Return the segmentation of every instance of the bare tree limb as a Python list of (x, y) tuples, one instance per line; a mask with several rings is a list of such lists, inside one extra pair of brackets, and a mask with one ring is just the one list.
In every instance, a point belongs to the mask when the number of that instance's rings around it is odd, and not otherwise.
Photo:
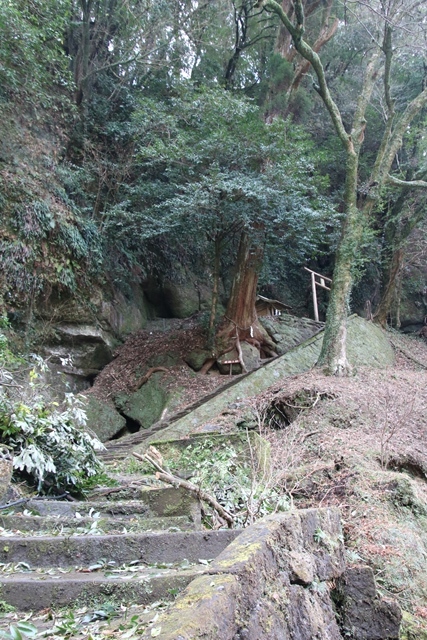
[(180, 478), (167, 471), (155, 460), (148, 454), (141, 455), (135, 452), (133, 452), (134, 457), (141, 461), (150, 463), (157, 470), (156, 478), (166, 483), (176, 487), (182, 487), (195, 495), (199, 499), (207, 503), (226, 521), (229, 528), (233, 527), (234, 521), (233, 516), (218, 503), (216, 499), (191, 482)]
[(387, 178), (387, 182), (395, 186), (407, 188), (423, 188), (421, 189), (427, 188), (427, 181), (421, 180), (409, 180), (411, 181), (402, 180), (388, 174)]

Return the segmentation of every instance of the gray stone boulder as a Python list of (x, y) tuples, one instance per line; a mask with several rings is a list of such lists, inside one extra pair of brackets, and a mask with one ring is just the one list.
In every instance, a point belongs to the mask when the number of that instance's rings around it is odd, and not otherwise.
[(396, 601), (378, 597), (372, 568), (365, 566), (355, 566), (347, 569), (336, 585), (339, 596), (339, 609), (342, 629), (344, 637), (350, 637), (354, 640), (398, 640), (402, 614)]
[(198, 290), (191, 284), (185, 284), (187, 283), (178, 284), (171, 282), (166, 282), (163, 287), (163, 293), (166, 304), (172, 317), (185, 318), (190, 316), (200, 310), (200, 300)]
[[(156, 636), (163, 640), (259, 640), (263, 639), (274, 640), (342, 640), (348, 637), (357, 640), (397, 640), (400, 626), (400, 611), (396, 603), (378, 598), (372, 576), (359, 583), (346, 572), (344, 602), (348, 604), (347, 612), (342, 612), (343, 601), (336, 610), (337, 595), (334, 586), (346, 571), (339, 510), (330, 509), (309, 509), (266, 517), (243, 531), (210, 565), (208, 573), (193, 580), (170, 609), (155, 621)], [(354, 599), (366, 603), (362, 618), (351, 607)], [(339, 628), (338, 620), (344, 619), (354, 625), (348, 633), (346, 627)], [(152, 628), (148, 628), (141, 638), (153, 637)], [(359, 590), (361, 583), (368, 591), (367, 596)], [(359, 576), (365, 573), (363, 567), (359, 572)]]
[(132, 393), (123, 393), (116, 396), (114, 400), (116, 406), (122, 414), (138, 424), (140, 428), (148, 428), (161, 417), (162, 413), (167, 405), (168, 395), (166, 391), (158, 380), (158, 374), (152, 376), (140, 389)]
[(99, 327), (88, 324), (61, 324), (56, 327), (56, 338), (53, 343), (45, 345), (43, 351), (52, 364), (60, 365), (63, 372), (69, 374), (77, 376), (88, 377), (95, 375), (107, 364), (111, 361), (115, 342), (111, 335)]
[(0, 504), (3, 504), (4, 499), (8, 491), (10, 484), (12, 476), (13, 470), (13, 465), (12, 456), (7, 453), (2, 453), (0, 450)]
[(195, 371), (199, 371), (202, 367), (206, 360), (212, 357), (212, 353), (205, 349), (198, 348), (192, 351), (186, 355), (184, 359), (187, 364)]
[(261, 363), (260, 354), (257, 348), (250, 344), (246, 342), (242, 342), (241, 345), (242, 357), (245, 367), (247, 371), (251, 371), (257, 369)]
[(100, 400), (91, 394), (85, 396), (81, 396), (85, 402), (85, 408), (88, 420), (87, 425), (97, 436), (102, 442), (106, 442), (118, 434), (126, 428), (126, 420), (116, 409), (113, 404), (105, 400)]
[(307, 318), (301, 318), (287, 314), (283, 314), (279, 316), (265, 316), (258, 319), (276, 345), (276, 350), (279, 355), (282, 355), (319, 332), (323, 328), (324, 324)]

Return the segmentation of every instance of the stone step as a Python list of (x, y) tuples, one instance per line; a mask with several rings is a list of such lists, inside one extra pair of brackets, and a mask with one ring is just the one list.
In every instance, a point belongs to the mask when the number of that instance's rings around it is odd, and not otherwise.
[(72, 604), (76, 606), (85, 606), (88, 602), (95, 603), (110, 598), (129, 604), (147, 605), (160, 600), (171, 600), (195, 578), (203, 574), (207, 567), (201, 563), (184, 567), (155, 567), (137, 566), (126, 568), (121, 568), (88, 572), (70, 571), (66, 573), (50, 570), (44, 573), (39, 569), (35, 572), (1, 573), (1, 599), (14, 607), (19, 611), (38, 611), (45, 608), (62, 607)]
[(56, 567), (65, 568), (87, 566), (101, 561), (104, 563), (113, 562), (117, 565), (137, 561), (149, 564), (181, 562), (185, 559), (190, 562), (195, 562), (201, 559), (213, 559), (238, 535), (239, 530), (220, 530), (214, 531), (169, 532), (111, 535), (94, 535), (65, 537), (61, 536), (8, 536), (0, 546), (0, 562), (4, 565), (9, 564), (24, 563), (31, 568)]
[(117, 491), (99, 496), (98, 500), (73, 502), (49, 500), (30, 500), (20, 507), (37, 515), (46, 516), (75, 517), (76, 512), (82, 516), (88, 516), (93, 512), (97, 512), (111, 516), (131, 516), (138, 514), (148, 517), (167, 517), (186, 516), (192, 518), (195, 523), (200, 522), (200, 502), (187, 491), (181, 488), (169, 487), (162, 488), (142, 486), (123, 491)]
[(28, 533), (43, 532), (58, 535), (81, 535), (93, 533), (116, 533), (131, 532), (176, 530), (185, 531), (199, 529), (198, 523), (188, 516), (152, 517), (135, 514), (131, 515), (118, 515), (112, 516), (96, 514), (100, 517), (81, 517), (45, 516), (28, 516), (20, 514), (4, 516), (0, 516), (0, 538), (9, 536), (12, 532), (19, 532), (24, 535)]

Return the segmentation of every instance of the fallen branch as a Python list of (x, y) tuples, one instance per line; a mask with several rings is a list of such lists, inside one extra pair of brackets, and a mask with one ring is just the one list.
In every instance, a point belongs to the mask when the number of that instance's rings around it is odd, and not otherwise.
[[(207, 503), (226, 521), (229, 528), (233, 526), (234, 520), (233, 516), (218, 503), (216, 499), (204, 491), (199, 487), (188, 481), (180, 478), (165, 469), (155, 460), (148, 454), (141, 455), (135, 452), (133, 452), (134, 457), (143, 462), (147, 462), (153, 466), (157, 471), (156, 478), (168, 484), (170, 484), (176, 487), (182, 487), (195, 495), (199, 499)], [(154, 449), (154, 447), (149, 448)]]
[(168, 373), (168, 369), (164, 367), (158, 366), (160, 367), (153, 367), (148, 370), (137, 382), (134, 387), (134, 391), (137, 391), (139, 389), (146, 383), (153, 373), (160, 372), (164, 372)]

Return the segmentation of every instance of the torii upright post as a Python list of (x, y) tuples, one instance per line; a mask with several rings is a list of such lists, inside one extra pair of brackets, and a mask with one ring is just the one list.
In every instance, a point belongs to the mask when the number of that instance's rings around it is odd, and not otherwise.
[[(318, 304), (317, 295), (317, 291), (316, 287), (318, 286), (326, 290), (330, 291), (330, 287), (326, 285), (325, 281), (327, 281), (329, 285), (332, 281), (331, 279), (327, 277), (317, 273), (306, 267), (303, 268), (311, 274), (312, 291), (314, 314), (314, 318), (317, 323), (319, 320)], [(316, 275), (320, 280), (321, 281), (316, 281)]]
[(315, 275), (313, 271), (311, 274), (312, 291), (313, 303), (314, 313), (314, 317), (315, 321), (319, 321), (318, 305), (317, 296), (316, 286)]

